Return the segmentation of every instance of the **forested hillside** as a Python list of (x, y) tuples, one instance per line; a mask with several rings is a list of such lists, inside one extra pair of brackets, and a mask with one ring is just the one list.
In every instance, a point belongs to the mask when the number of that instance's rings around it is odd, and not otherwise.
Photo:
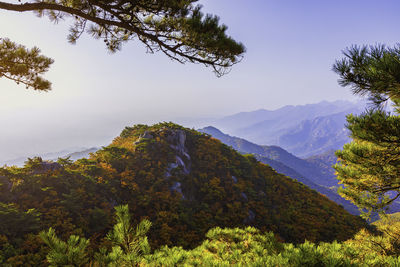
[(248, 154), (252, 154), (260, 161), (270, 166), (279, 173), (286, 175), (302, 183), (324, 195), (333, 201), (341, 205), (349, 212), (356, 215), (360, 213), (357, 207), (349, 201), (346, 200), (337, 193), (335, 188), (330, 189), (331, 186), (338, 186), (338, 182), (334, 175), (332, 166), (334, 163), (328, 166), (328, 163), (320, 158), (318, 158), (321, 161), (316, 161), (317, 157), (313, 160), (311, 159), (307, 160), (301, 159), (293, 155), (281, 148), (276, 146), (261, 146), (250, 142), (244, 139), (227, 135), (213, 127), (206, 127), (198, 131), (200, 131), (209, 134), (242, 153)]
[(84, 159), (73, 162), (67, 159), (60, 159), (56, 162), (45, 162), (39, 158), (29, 159), (23, 168), (9, 167), (0, 169), (1, 233), (2, 260), (9, 262), (42, 262), (48, 251), (37, 235), (39, 231), (52, 227), (60, 237), (65, 238), (73, 234), (90, 238), (93, 249), (106, 243), (103, 238), (112, 226), (114, 207), (121, 204), (129, 204), (134, 223), (147, 217), (153, 224), (148, 234), (150, 245), (154, 249), (164, 245), (192, 248), (200, 244), (208, 230), (214, 227), (234, 227), (253, 226), (263, 231), (273, 231), (278, 240), (290, 242), (346, 240), (367, 224), (358, 217), (353, 216), (327, 198), (292, 179), (277, 173), (270, 167), (257, 161), (253, 156), (244, 156), (210, 136), (169, 123), (163, 123), (152, 126), (138, 125), (126, 128), (110, 145), (99, 150), (89, 159)]
[[(213, 127), (209, 126), (198, 130), (200, 131), (209, 134), (242, 153), (247, 154), (252, 154), (260, 161), (270, 166), (279, 173), (286, 175), (302, 183), (324, 195), (333, 201), (341, 205), (352, 214), (359, 215), (360, 211), (355, 205), (338, 194), (337, 190), (340, 186), (339, 182), (336, 178), (333, 166), (338, 161), (333, 151), (328, 151), (322, 154), (313, 156), (306, 159), (302, 159), (295, 156), (278, 146), (261, 146), (250, 142), (244, 139), (228, 135)], [(387, 210), (391, 213), (400, 211), (400, 204), (395, 200)], [(372, 219), (375, 220), (379, 218), (376, 213)]]

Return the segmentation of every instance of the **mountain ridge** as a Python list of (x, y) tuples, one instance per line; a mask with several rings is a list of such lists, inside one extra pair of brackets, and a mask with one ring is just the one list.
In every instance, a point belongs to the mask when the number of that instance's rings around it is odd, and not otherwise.
[[(258, 228), (262, 231), (273, 231), (280, 240), (301, 243), (305, 240), (320, 241), (345, 240), (367, 224), (361, 218), (351, 215), (340, 206), (305, 185), (278, 173), (269, 166), (260, 162), (253, 156), (240, 154), (220, 141), (205, 134), (170, 123), (162, 123), (151, 126), (141, 125), (126, 128), (111, 143), (92, 154), (88, 159), (81, 159), (74, 162), (61, 159), (56, 163), (45, 162), (38, 158), (31, 159), (23, 168), (0, 168), (0, 202), (14, 204), (21, 212), (33, 209), (39, 214), (39, 220), (34, 223), (38, 230), (51, 226), (56, 228), (59, 234), (66, 235), (77, 233), (102, 237), (111, 227), (113, 207), (122, 204), (128, 204), (135, 221), (145, 218), (149, 219), (153, 224), (149, 237), (152, 247), (156, 248), (166, 245), (192, 247), (198, 244), (209, 229), (217, 226), (224, 227), (234, 227), (250, 225)], [(13, 234), (25, 242), (32, 242), (28, 239), (24, 239), (24, 231), (20, 229)]]
[[(257, 144), (270, 145), (276, 145), (281, 147), (293, 154), (300, 157), (307, 157), (324, 152), (331, 149), (340, 149), (343, 144), (349, 141), (345, 128), (345, 119), (347, 114), (352, 113), (359, 113), (363, 111), (365, 106), (365, 102), (360, 102), (354, 103), (346, 101), (338, 101), (332, 102), (324, 101), (315, 104), (311, 104), (294, 106), (285, 106), (276, 110), (265, 110), (263, 109), (251, 112), (243, 112), (224, 117), (210, 124), (213, 125), (227, 133), (246, 139)], [(322, 135), (323, 130), (329, 127), (330, 131), (327, 131)]]

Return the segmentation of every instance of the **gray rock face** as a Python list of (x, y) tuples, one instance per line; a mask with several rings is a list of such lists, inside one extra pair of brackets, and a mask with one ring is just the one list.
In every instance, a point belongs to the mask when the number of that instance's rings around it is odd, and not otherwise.
[(176, 156), (176, 161), (172, 163), (169, 163), (167, 169), (166, 173), (166, 177), (170, 177), (171, 175), (171, 171), (176, 168), (181, 167), (182, 171), (185, 175), (188, 175), (190, 173), (190, 169), (188, 168), (187, 167), (185, 163), (180, 156)]
[(185, 163), (180, 156), (176, 156), (176, 161), (178, 165), (178, 166), (182, 167), (182, 170), (185, 175), (188, 175), (190, 172), (190, 168), (187, 167)]
[(171, 190), (178, 191), (176, 192), (182, 193), (181, 187), (181, 183), (179, 182), (175, 182), (171, 188)]
[(235, 184), (239, 181), (238, 180), (235, 176), (232, 176), (232, 179)]
[[(179, 173), (186, 175), (190, 174), (191, 170), (191, 159), (187, 149), (185, 145), (186, 139), (186, 133), (182, 130), (171, 130), (168, 135), (166, 139), (170, 146), (175, 152), (175, 161), (168, 164), (165, 176), (167, 179), (171, 177), (173, 170), (179, 168)], [(174, 182), (170, 189), (171, 190), (179, 193), (182, 195), (182, 199), (186, 198), (182, 191), (181, 182)]]
[(149, 131), (145, 131), (142, 135), (140, 135), (137, 141), (133, 143), (136, 145), (142, 142), (144, 138), (145, 139), (153, 139), (154, 137)]
[(171, 176), (171, 171), (176, 168), (181, 167), (183, 174), (187, 175), (190, 173), (191, 169), (191, 159), (188, 152), (187, 148), (185, 147), (186, 137), (186, 133), (182, 130), (176, 130), (174, 131), (170, 131), (172, 132), (168, 135), (167, 140), (170, 144), (170, 147), (174, 149), (176, 153), (176, 155), (175, 162), (170, 163), (167, 168), (166, 174), (166, 178)]
[(148, 131), (146, 131), (139, 137), (143, 139), (145, 138), (148, 139), (152, 139), (153, 137), (153, 135)]
[(179, 166), (176, 162), (172, 163), (169, 163), (167, 167), (166, 174), (165, 172), (165, 177), (168, 178), (172, 175), (171, 172), (171, 171)]
[(186, 158), (190, 160), (190, 157), (187, 150), (185, 146), (186, 138), (186, 133), (182, 130), (178, 130), (171, 132), (171, 133), (167, 138), (167, 140), (170, 144), (171, 148), (172, 148), (178, 152), (178, 155), (184, 156)]
[(180, 193), (182, 195), (182, 199), (185, 199), (185, 197), (182, 191), (181, 184), (180, 182), (175, 182), (170, 188), (170, 190)]

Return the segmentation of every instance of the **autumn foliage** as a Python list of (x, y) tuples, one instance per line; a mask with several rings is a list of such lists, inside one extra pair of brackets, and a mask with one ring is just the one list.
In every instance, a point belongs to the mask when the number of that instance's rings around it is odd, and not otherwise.
[[(45, 264), (48, 249), (38, 237), (40, 231), (52, 228), (60, 239), (66, 240), (72, 235), (90, 239), (88, 251), (90, 256), (101, 246), (112, 246), (104, 237), (115, 222), (114, 207), (128, 203), (133, 223), (137, 224), (144, 219), (151, 221), (152, 226), (147, 235), (152, 250), (165, 245), (193, 248), (201, 243), (207, 231), (215, 227), (236, 227), (253, 226), (264, 232), (271, 230), (279, 241), (301, 243), (307, 240), (314, 242), (335, 240), (342, 241), (351, 237), (366, 224), (362, 219), (350, 214), (324, 196), (296, 181), (277, 173), (270, 167), (259, 162), (251, 155), (244, 156), (210, 136), (170, 123), (163, 123), (152, 126), (138, 125), (126, 128), (111, 144), (95, 153), (89, 158), (72, 162), (67, 159), (61, 159), (57, 162), (45, 162), (38, 158), (28, 160), (23, 168), (5, 167), (0, 169), (0, 215), (6, 219), (0, 219), (0, 247), (3, 252), (0, 259), (13, 264), (17, 262), (36, 265)], [(19, 231), (6, 229), (5, 223), (18, 227)]]

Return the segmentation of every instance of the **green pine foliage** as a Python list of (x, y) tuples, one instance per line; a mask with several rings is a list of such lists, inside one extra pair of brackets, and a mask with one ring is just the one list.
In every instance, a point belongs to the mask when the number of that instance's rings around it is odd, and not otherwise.
[(128, 205), (114, 207), (116, 211), (117, 222), (113, 227), (113, 229), (107, 234), (106, 238), (112, 242), (113, 246), (111, 252), (107, 253), (104, 249), (98, 254), (96, 256), (97, 261), (103, 265), (112, 266), (125, 266), (123, 265), (133, 266), (138, 263), (142, 255), (150, 254), (150, 246), (146, 235), (151, 226), (151, 222), (145, 219), (138, 224), (136, 228), (132, 227), (131, 222)]
[[(373, 104), (370, 110), (359, 116), (348, 115), (348, 128), (354, 141), (344, 146), (343, 150), (336, 152), (340, 162), (335, 166), (340, 182), (346, 187), (340, 192), (344, 197), (352, 201), (364, 211), (367, 217), (374, 211), (384, 213), (389, 205), (400, 196), (400, 113), (400, 47), (388, 48), (384, 46), (366, 47), (353, 46), (345, 52), (345, 58), (335, 63), (334, 69), (340, 76), (339, 83), (344, 86), (349, 86), (355, 94), (368, 95)], [(395, 113), (384, 112), (381, 108), (388, 100), (392, 101)]]
[(0, 9), (22, 12), (34, 12), (41, 16), (46, 16), (55, 22), (65, 19), (72, 22), (68, 39), (72, 43), (76, 43), (82, 34), (86, 33), (97, 39), (103, 40), (108, 50), (114, 52), (121, 49), (123, 44), (133, 40), (137, 40), (144, 44), (149, 53), (161, 52), (171, 59), (183, 63), (188, 62), (202, 64), (213, 69), (216, 74), (220, 76), (228, 72), (231, 67), (242, 59), (245, 49), (243, 45), (226, 34), (227, 26), (220, 23), (217, 16), (203, 13), (201, 5), (195, 3), (199, 0), (182, 0), (150, 1), (146, 0), (124, 1), (115, 0), (107, 1), (76, 0), (72, 1), (60, 0), (44, 0), (42, 1), (27, 1), (23, 4), (0, 2)]
[[(185, 250), (181, 248), (174, 247), (172, 248), (164, 247), (154, 252), (153, 254), (145, 256), (141, 263), (144, 266), (296, 266), (300, 267), (305, 266), (399, 266), (400, 262), (400, 253), (387, 255), (378, 250), (371, 250), (367, 247), (355, 244), (353, 240), (342, 243), (335, 242), (329, 243), (321, 243), (317, 244), (307, 241), (301, 244), (279, 243), (272, 233), (263, 233), (256, 229), (251, 227), (243, 229), (223, 229), (219, 228), (211, 229), (207, 234), (207, 239), (199, 246), (191, 250)], [(390, 238), (385, 233), (383, 238)]]
[(49, 251), (46, 257), (51, 266), (129, 266), (134, 266), (138, 264), (143, 256), (150, 253), (150, 248), (146, 234), (150, 228), (151, 224), (148, 220), (142, 220), (135, 229), (131, 223), (128, 205), (115, 207), (116, 213), (116, 223), (106, 237), (106, 239), (112, 242), (112, 246), (109, 250), (105, 247), (100, 248), (94, 255), (92, 259), (89, 259), (87, 248), (89, 244), (89, 240), (75, 235), (70, 236), (67, 242), (60, 240), (56, 235), (54, 229), (51, 228), (47, 231), (42, 231), (39, 235), (45, 244), (49, 247)]
[(0, 78), (4, 77), (16, 82), (17, 84), (22, 83), (28, 88), (32, 88), (36, 90), (47, 91), (51, 89), (51, 83), (41, 76), (43, 73), (47, 72), (50, 66), (53, 62), (53, 60), (40, 54), (40, 50), (36, 47), (29, 49), (21, 45), (15, 43), (6, 38), (0, 38)]
[(339, 84), (343, 86), (349, 86), (354, 94), (364, 96), (368, 96), (373, 103), (378, 106), (383, 104), (389, 99), (394, 102), (397, 106), (400, 104), (399, 80), (400, 72), (400, 46), (398, 45), (392, 48), (384, 45), (377, 45), (375, 46), (352, 46), (344, 51), (344, 58), (338, 61), (334, 64), (333, 69), (340, 77)]
[[(341, 190), (342, 195), (351, 200), (357, 205), (370, 211), (383, 211), (399, 196), (400, 186), (400, 117), (396, 115), (390, 115), (383, 111), (371, 111), (357, 117), (352, 115), (348, 115), (348, 127), (352, 133), (353, 142), (345, 145), (342, 151), (337, 152), (340, 163), (335, 166), (339, 180), (347, 186)], [(390, 192), (395, 192), (397, 193), (387, 194)]]
[[(300, 267), (307, 266), (399, 266), (400, 262), (398, 244), (391, 247), (391, 250), (383, 250), (377, 245), (390, 243), (386, 239), (399, 239), (399, 231), (398, 220), (386, 220), (376, 223), (378, 234), (373, 234), (364, 230), (357, 234), (355, 238), (342, 243), (335, 242), (314, 244), (308, 241), (301, 244), (279, 243), (272, 232), (263, 233), (255, 228), (251, 227), (230, 229), (217, 227), (209, 230), (202, 244), (191, 250), (186, 250), (181, 247), (172, 247), (164, 246), (151, 253), (145, 238), (135, 238), (133, 248), (146, 247), (140, 255), (136, 249), (126, 249), (133, 246), (126, 240), (132, 240), (133, 236), (145, 237), (150, 222), (142, 221), (137, 227), (135, 232), (131, 231), (133, 227), (129, 222), (129, 211), (128, 206), (116, 206), (117, 222), (109, 234), (113, 237), (117, 236), (117, 244), (113, 247), (111, 252), (105, 255), (106, 249), (100, 247), (100, 253), (96, 253), (94, 257), (85, 257), (86, 264), (83, 266), (296, 266)], [(84, 260), (79, 260), (84, 253), (87, 244), (85, 239), (82, 246), (77, 245), (78, 236), (69, 237), (73, 242), (64, 243), (54, 236), (51, 228), (48, 232), (44, 232), (40, 235), (50, 247), (47, 257), (50, 263), (56, 266), (64, 265), (81, 266)], [(78, 251), (80, 246), (80, 251), (72, 261), (64, 262), (60, 259), (67, 258), (69, 249)], [(59, 251), (64, 251), (64, 255), (59, 255)], [(146, 225), (143, 229), (141, 223)]]
[(400, 256), (400, 225), (399, 214), (392, 214), (394, 215), (389, 215), (376, 222), (372, 223), (376, 228), (375, 232), (370, 232), (365, 230), (361, 230), (353, 239), (348, 241), (352, 245), (369, 253), (379, 253), (380, 255), (391, 256)]
[(87, 255), (85, 251), (89, 243), (89, 240), (73, 235), (70, 236), (67, 242), (60, 240), (56, 235), (54, 229), (51, 228), (47, 231), (42, 231), (39, 235), (43, 241), (50, 249), (50, 251), (46, 257), (51, 266), (83, 266), (87, 261)]

